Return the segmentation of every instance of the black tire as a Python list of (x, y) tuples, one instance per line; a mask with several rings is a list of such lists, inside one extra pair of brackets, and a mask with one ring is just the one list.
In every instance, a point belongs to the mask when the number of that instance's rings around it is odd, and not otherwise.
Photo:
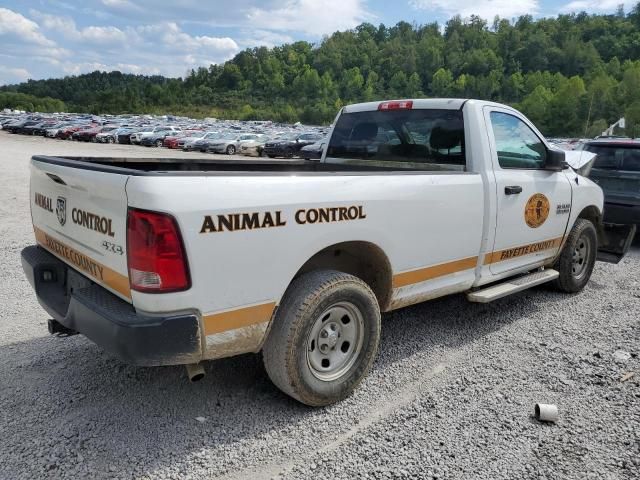
[(267, 154), (268, 158), (276, 158), (276, 155), (268, 154), (268, 156)]
[[(377, 299), (367, 284), (355, 276), (335, 271), (321, 270), (302, 275), (290, 285), (277, 312), (273, 325), (263, 348), (263, 359), (266, 370), (273, 383), (286, 394), (309, 406), (326, 406), (342, 400), (352, 393), (369, 371), (377, 352), (380, 336), (380, 312)], [(324, 373), (314, 372), (310, 358), (314, 349), (314, 340), (308, 341), (315, 330), (320, 334), (317, 326), (331, 324), (328, 313), (343, 306), (355, 307), (354, 324), (359, 325), (357, 339), (353, 345), (340, 339), (340, 325), (332, 350), (337, 354), (336, 347), (344, 352), (345, 364), (335, 373), (336, 377), (324, 379), (318, 376)], [(337, 317), (346, 326), (350, 321), (347, 315)], [(321, 350), (319, 342), (315, 346)], [(343, 349), (346, 343), (347, 351)]]
[(161, 139), (157, 140), (156, 139), (155, 146), (159, 148), (163, 146), (163, 140), (159, 140)]
[(284, 157), (288, 159), (293, 158), (294, 154), (293, 150), (290, 149), (286, 149)]
[(561, 274), (554, 282), (554, 287), (559, 290), (566, 293), (576, 293), (582, 290), (588, 282), (591, 276), (596, 260), (598, 244), (596, 228), (589, 220), (578, 218), (568, 236), (563, 249), (553, 267)]
[(228, 145), (226, 149), (226, 154), (228, 155), (232, 155), (236, 153), (236, 147), (233, 145)]

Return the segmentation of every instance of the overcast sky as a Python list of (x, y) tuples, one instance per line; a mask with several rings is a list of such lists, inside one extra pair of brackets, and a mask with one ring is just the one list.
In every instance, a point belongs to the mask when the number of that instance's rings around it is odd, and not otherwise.
[(561, 12), (586, 10), (591, 13), (614, 12), (618, 4), (624, 3), (627, 10), (632, 8), (634, 1), (610, 0), (488, 0), (168, 0), (3, 0), (0, 5), (0, 85), (34, 79), (57, 77), (99, 70), (117, 70), (134, 73), (184, 76), (190, 68), (226, 61), (244, 48), (261, 45), (272, 46), (296, 40), (320, 41), (323, 35), (353, 27), (365, 21), (392, 25), (401, 20), (422, 24), (437, 21), (442, 23), (455, 14), (466, 16), (476, 13), (490, 20), (496, 15), (509, 19), (524, 14), (538, 16), (554, 16)]

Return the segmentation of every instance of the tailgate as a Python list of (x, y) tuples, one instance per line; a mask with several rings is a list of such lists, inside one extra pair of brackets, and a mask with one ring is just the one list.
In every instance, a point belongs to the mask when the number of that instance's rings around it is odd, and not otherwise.
[(126, 238), (127, 200), (125, 190), (128, 176), (50, 163), (33, 159), (31, 165), (30, 202), (33, 225), (37, 243), (73, 268), (127, 301), (132, 302), (127, 269)]

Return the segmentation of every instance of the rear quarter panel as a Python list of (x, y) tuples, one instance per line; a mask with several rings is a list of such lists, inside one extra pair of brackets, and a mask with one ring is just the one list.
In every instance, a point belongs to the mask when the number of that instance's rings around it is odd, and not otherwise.
[[(212, 346), (211, 357), (241, 353), (237, 350), (220, 352), (228, 332), (222, 327), (207, 328), (207, 322), (223, 325), (234, 312), (244, 312), (249, 316), (255, 315), (260, 326), (243, 348), (247, 351), (258, 349), (273, 310), (297, 272), (309, 258), (326, 247), (346, 241), (365, 241), (375, 244), (386, 253), (395, 275), (449, 262), (478, 257), (482, 235), (483, 209), (483, 188), (480, 174), (413, 174), (373, 175), (273, 175), (149, 176), (131, 177), (127, 185), (129, 206), (171, 213), (176, 217), (182, 233), (189, 260), (193, 287), (189, 291), (172, 294), (155, 295), (132, 292), (134, 305), (147, 312), (163, 312), (195, 309), (203, 315), (205, 334), (215, 332), (206, 342)], [(286, 226), (248, 230), (201, 233), (205, 216), (255, 212), (279, 212)], [(440, 288), (467, 289), (474, 281), (475, 262), (470, 268), (431, 280), (398, 286), (393, 293), (397, 307), (402, 305), (402, 298), (418, 299), (423, 292)], [(329, 223), (298, 224), (295, 213), (301, 209), (343, 207), (360, 206), (367, 218)], [(219, 352), (212, 352), (216, 344)]]

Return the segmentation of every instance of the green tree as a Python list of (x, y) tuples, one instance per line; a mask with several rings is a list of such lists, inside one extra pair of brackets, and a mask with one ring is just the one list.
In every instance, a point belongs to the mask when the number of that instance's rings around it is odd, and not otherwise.
[(453, 76), (452, 72), (446, 69), (442, 68), (433, 75), (431, 86), (431, 91), (434, 96), (439, 97), (448, 97), (452, 95), (453, 91)]
[(542, 85), (538, 85), (530, 94), (526, 96), (523, 100), (517, 107), (535, 124), (544, 132), (546, 131), (549, 117), (549, 107), (553, 98), (553, 93), (548, 89)]
[(640, 101), (636, 101), (627, 108), (625, 112), (625, 131), (628, 136), (632, 138), (636, 138), (640, 137)]
[(609, 123), (604, 119), (597, 119), (588, 127), (586, 136), (589, 138), (593, 138), (600, 135), (609, 127)]

